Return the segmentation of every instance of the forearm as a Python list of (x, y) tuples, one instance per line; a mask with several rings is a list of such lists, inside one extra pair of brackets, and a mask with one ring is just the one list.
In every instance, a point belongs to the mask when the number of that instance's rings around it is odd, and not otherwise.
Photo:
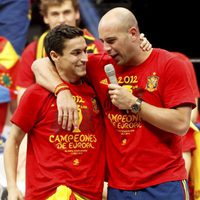
[(5, 149), (4, 156), (4, 161), (6, 176), (7, 180), (7, 184), (8, 188), (15, 187), (17, 186), (16, 180), (17, 176), (17, 169), (18, 157), (18, 153), (19, 149), (15, 147), (15, 144), (13, 143), (8, 139), (7, 143), (5, 144), (9, 147)]
[[(179, 107), (175, 109), (161, 108), (150, 104), (143, 101), (141, 105), (141, 109), (139, 113), (143, 120), (162, 130), (173, 133), (178, 135), (182, 135), (186, 133), (188, 129), (190, 124), (191, 112), (191, 107)], [(109, 91), (110, 97), (113, 104), (120, 109), (125, 110), (130, 110), (131, 106), (131, 105), (135, 104), (137, 97), (130, 93), (126, 88), (111, 84), (108, 86), (110, 90)]]
[(187, 131), (189, 127), (190, 123), (191, 109), (190, 107), (181, 107), (174, 109), (162, 108), (156, 107), (147, 103), (143, 102), (142, 103), (140, 114), (143, 120), (146, 121), (154, 126), (163, 130), (169, 132), (179, 135), (184, 135)]
[(18, 156), (19, 148), (22, 138), (22, 137), (19, 139), (17, 139), (14, 132), (16, 131), (16, 129), (12, 127), (11, 132), (6, 142), (4, 154), (4, 161), (6, 176), (8, 189), (17, 187), (17, 182), (16, 184), (17, 176), (17, 172)]

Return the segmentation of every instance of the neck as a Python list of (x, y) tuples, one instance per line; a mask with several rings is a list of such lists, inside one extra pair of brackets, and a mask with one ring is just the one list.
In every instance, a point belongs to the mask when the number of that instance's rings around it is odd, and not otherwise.
[(137, 66), (144, 62), (150, 55), (153, 49), (152, 49), (148, 51), (146, 51), (140, 50), (143, 51), (137, 54), (139, 55), (134, 55), (133, 57), (134, 59), (130, 61), (129, 65), (132, 66)]
[(81, 77), (75, 78), (69, 78), (60, 76), (60, 77), (62, 80), (71, 84), (81, 85), (83, 83), (83, 79)]
[(58, 70), (58, 67), (57, 70), (59, 75), (62, 80), (72, 84), (82, 84), (82, 77), (76, 75), (68, 72), (66, 71), (64, 71)]

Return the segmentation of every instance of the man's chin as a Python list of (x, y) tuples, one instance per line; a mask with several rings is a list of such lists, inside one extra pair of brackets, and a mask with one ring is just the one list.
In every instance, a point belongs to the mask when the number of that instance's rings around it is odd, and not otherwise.
[(116, 57), (112, 57), (115, 62), (119, 65), (121, 64), (121, 59), (119, 59), (119, 56), (114, 56)]
[(86, 76), (86, 72), (80, 72), (79, 75), (79, 77), (83, 77)]
[(116, 60), (114, 61), (118, 64), (116, 65), (123, 65), (122, 61), (120, 60)]

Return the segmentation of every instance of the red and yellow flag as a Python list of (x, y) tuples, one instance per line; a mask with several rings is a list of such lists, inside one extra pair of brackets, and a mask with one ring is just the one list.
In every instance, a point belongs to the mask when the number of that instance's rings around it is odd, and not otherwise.
[(0, 135), (2, 132), (3, 126), (4, 126), (7, 114), (7, 102), (12, 101), (10, 100), (16, 99), (16, 92), (15, 83), (17, 76), (17, 69), (19, 58), (18, 54), (16, 52), (10, 42), (5, 38), (1, 36), (0, 37), (0, 87), (0, 94), (1, 92), (0, 99)]

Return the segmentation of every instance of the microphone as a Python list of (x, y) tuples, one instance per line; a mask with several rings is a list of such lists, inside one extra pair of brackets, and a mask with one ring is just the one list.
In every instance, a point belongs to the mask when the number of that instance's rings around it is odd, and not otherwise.
[(112, 64), (108, 64), (104, 66), (104, 70), (107, 76), (108, 77), (111, 84), (117, 84), (118, 86), (118, 82), (116, 76), (115, 70), (113, 65)]

